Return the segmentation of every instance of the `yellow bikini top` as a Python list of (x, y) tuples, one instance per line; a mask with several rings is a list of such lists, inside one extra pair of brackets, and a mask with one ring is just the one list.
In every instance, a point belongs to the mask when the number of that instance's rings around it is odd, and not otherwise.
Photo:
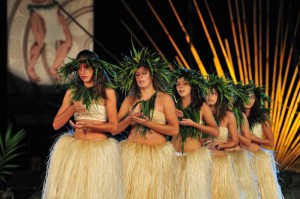
[(90, 109), (83, 112), (75, 112), (74, 115), (74, 119), (77, 120), (94, 120), (106, 122), (107, 120), (106, 107), (102, 105), (96, 104), (91, 104)]
[(262, 136), (262, 125), (261, 124), (257, 124), (253, 127), (252, 131), (252, 135), (253, 134), (261, 138)]
[(228, 136), (228, 128), (226, 127), (221, 127), (217, 128), (219, 129), (219, 136), (217, 137), (214, 138), (216, 139), (223, 142), (227, 142)]

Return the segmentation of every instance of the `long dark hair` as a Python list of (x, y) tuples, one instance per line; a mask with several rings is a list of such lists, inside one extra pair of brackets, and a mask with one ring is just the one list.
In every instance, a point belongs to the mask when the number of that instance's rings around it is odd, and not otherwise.
[[(94, 67), (93, 62), (89, 62), (88, 65), (88, 67), (90, 67), (94, 69), (94, 72), (93, 77), (95, 85), (93, 89), (96, 94), (96, 95), (100, 95), (103, 99), (107, 99), (105, 88), (106, 82), (111, 82), (111, 81), (108, 76), (105, 72), (104, 70), (95, 70), (95, 65)], [(82, 60), (83, 63), (87, 64), (86, 59), (95, 59), (99, 60), (99, 58), (97, 54), (96, 53), (89, 50), (83, 50), (79, 52), (76, 58), (78, 60)], [(78, 86), (83, 86), (83, 82), (79, 76), (79, 74), (77, 74), (78, 78)]]
[[(191, 102), (192, 106), (196, 108), (198, 110), (200, 109), (205, 101), (205, 98), (203, 94), (200, 90), (198, 85), (190, 84), (189, 84), (191, 87)], [(176, 90), (176, 83), (173, 88), (175, 97), (176, 99), (180, 99), (180, 96)], [(188, 81), (183, 75), (182, 77), (187, 81)], [(176, 82), (180, 77), (175, 80)]]

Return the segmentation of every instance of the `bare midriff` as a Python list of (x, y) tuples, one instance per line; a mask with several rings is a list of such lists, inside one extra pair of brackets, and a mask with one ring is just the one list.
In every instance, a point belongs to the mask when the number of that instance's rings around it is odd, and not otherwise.
[(141, 144), (154, 145), (166, 143), (166, 139), (165, 135), (158, 133), (152, 130), (150, 131), (152, 132), (147, 132), (145, 136), (143, 136), (137, 132), (134, 131), (136, 131), (136, 127), (133, 127), (128, 137), (128, 141), (139, 143)]
[[(96, 131), (88, 128), (86, 129), (75, 129), (74, 136), (76, 139), (83, 140), (104, 140), (108, 139), (107, 135), (103, 132)], [(81, 120), (90, 123), (97, 124), (101, 124), (106, 123), (102, 121), (88, 120)]]
[[(201, 148), (201, 144), (199, 138), (199, 136), (195, 137), (197, 138), (193, 138), (189, 137), (187, 138), (185, 143), (184, 144), (184, 150), (183, 152), (191, 152)], [(182, 152), (182, 138), (180, 136), (178, 137), (176, 139), (176, 137), (172, 139), (171, 143), (172, 143), (175, 149), (175, 151), (180, 152)]]

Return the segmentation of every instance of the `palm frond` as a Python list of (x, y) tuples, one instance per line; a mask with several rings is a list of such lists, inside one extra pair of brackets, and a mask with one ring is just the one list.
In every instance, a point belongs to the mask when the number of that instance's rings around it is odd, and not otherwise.
[(21, 143), (26, 136), (26, 134), (24, 130), (23, 129), (15, 133), (12, 132), (12, 128), (11, 125), (9, 125), (6, 132), (5, 136), (0, 136), (0, 182), (3, 183), (7, 180), (5, 180), (6, 175), (8, 175), (12, 174), (11, 170), (18, 167), (18, 165), (12, 164), (10, 163), (19, 156), (25, 153), (19, 151), (19, 149), (25, 146), (27, 144), (21, 144)]

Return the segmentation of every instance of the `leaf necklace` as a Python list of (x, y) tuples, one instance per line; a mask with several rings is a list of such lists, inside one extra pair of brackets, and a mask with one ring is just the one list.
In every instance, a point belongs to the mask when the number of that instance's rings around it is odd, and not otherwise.
[[(177, 108), (183, 112), (183, 118), (187, 118), (190, 119), (195, 122), (198, 123), (200, 122), (200, 111), (192, 103), (190, 104), (185, 108), (184, 109), (180, 100), (177, 104)], [(182, 154), (183, 153), (186, 140), (189, 137), (193, 138), (197, 138), (199, 131), (198, 129), (190, 126), (182, 126), (181, 124), (179, 134), (182, 138), (181, 146), (182, 150)]]
[[(140, 103), (141, 109), (141, 111), (139, 111), (151, 121), (153, 117), (154, 109), (155, 102), (157, 94), (157, 91), (155, 91), (155, 93), (147, 100), (141, 100), (137, 102), (137, 103), (133, 105), (132, 110), (134, 110)], [(151, 133), (151, 129), (140, 124), (137, 124), (136, 131), (137, 132), (144, 138), (147, 132)]]

